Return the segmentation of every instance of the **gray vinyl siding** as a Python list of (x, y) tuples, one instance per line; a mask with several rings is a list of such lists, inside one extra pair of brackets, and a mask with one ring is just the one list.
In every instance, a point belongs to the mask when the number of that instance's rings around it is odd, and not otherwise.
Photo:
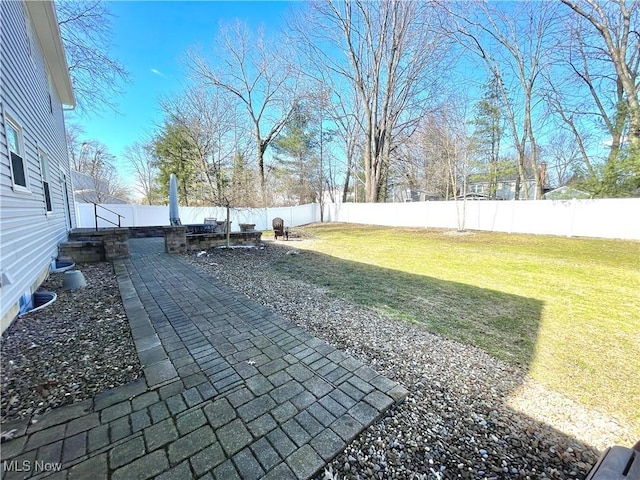
[[(1, 315), (3, 319), (23, 294), (30, 291), (57, 253), (58, 244), (67, 239), (67, 222), (63, 203), (62, 172), (70, 179), (70, 173), (66, 143), (63, 110), (55, 88), (50, 91), (45, 62), (34, 31), (29, 37), (27, 32), (26, 9), (21, 1), (2, 1), (0, 5), (0, 46), (0, 68), (3, 73), (0, 77), (0, 111), (2, 115), (0, 127), (0, 269), (11, 276), (12, 284), (1, 287)], [(25, 168), (28, 179), (28, 193), (13, 189), (5, 128), (6, 114), (19, 124), (21, 130)], [(38, 149), (46, 154), (48, 161), (48, 177), (52, 211), (47, 214)], [(72, 224), (76, 225), (71, 184), (66, 191), (69, 196)], [(52, 113), (50, 109), (49, 94), (51, 94)], [(2, 330), (8, 325), (3, 320)]]

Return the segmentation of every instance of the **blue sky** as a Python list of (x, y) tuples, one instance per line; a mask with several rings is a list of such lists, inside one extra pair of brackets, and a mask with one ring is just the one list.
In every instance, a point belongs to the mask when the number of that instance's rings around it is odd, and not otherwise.
[[(130, 82), (124, 86), (125, 94), (115, 100), (119, 106), (118, 113), (108, 111), (82, 116), (74, 115), (69, 121), (80, 125), (85, 132), (83, 140), (96, 140), (107, 145), (110, 152), (119, 159), (125, 147), (150, 135), (162, 118), (158, 106), (158, 98), (180, 92), (185, 79), (185, 70), (180, 62), (181, 57), (189, 47), (199, 44), (205, 49), (211, 45), (221, 22), (226, 23), (237, 18), (246, 22), (253, 28), (263, 24), (267, 32), (277, 29), (284, 22), (284, 13), (292, 4), (288, 2), (218, 1), (162, 1), (158, 2), (142, 1), (117, 1), (108, 4), (113, 14), (113, 48), (110, 54), (124, 64), (130, 75)], [(123, 163), (118, 161), (120, 173), (126, 182), (128, 172)]]

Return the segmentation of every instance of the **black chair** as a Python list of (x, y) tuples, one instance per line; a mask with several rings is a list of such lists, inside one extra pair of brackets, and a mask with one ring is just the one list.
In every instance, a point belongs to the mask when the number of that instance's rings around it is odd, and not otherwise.
[(288, 228), (284, 228), (284, 219), (277, 217), (272, 220), (272, 227), (274, 232), (275, 240), (277, 240), (278, 236), (285, 238), (285, 240), (288, 240)]

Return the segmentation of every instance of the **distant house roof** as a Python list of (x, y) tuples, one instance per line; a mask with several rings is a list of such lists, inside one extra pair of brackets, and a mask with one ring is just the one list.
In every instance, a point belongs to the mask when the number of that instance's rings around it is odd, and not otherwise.
[[(120, 204), (124, 204), (129, 203), (125, 200), (108, 194), (102, 193), (99, 196), (96, 190), (96, 181), (88, 175), (75, 171), (71, 171), (72, 177), (74, 193), (77, 201), (87, 203)], [(101, 192), (107, 191), (107, 187), (105, 183), (99, 180), (98, 181), (98, 187)]]
[(464, 195), (460, 195), (456, 196), (456, 199), (460, 200), (464, 199), (473, 200), (489, 200), (489, 196), (487, 194), (481, 193), (472, 192), (468, 192)]
[(587, 199), (593, 196), (587, 192), (571, 187), (567, 186), (563, 186), (556, 189), (550, 191), (544, 194), (543, 197), (545, 199), (555, 200), (566, 199)]
[(60, 32), (54, 6), (52, 1), (25, 1), (34, 31), (38, 38), (43, 54), (61, 103), (68, 106), (75, 107), (76, 103), (63, 46)]
[[(479, 174), (473, 174), (469, 175), (468, 180), (469, 184), (489, 184), (490, 182), (488, 173), (483, 173)], [(499, 175), (496, 180), (497, 182), (502, 183), (516, 182), (518, 178), (518, 173), (513, 173), (511, 174), (507, 174)], [(527, 182), (535, 182), (535, 177), (528, 176), (525, 180)]]

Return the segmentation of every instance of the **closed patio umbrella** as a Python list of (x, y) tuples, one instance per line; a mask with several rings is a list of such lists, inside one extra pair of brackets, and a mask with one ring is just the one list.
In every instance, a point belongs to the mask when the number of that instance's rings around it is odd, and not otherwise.
[(179, 216), (178, 194), (177, 179), (176, 175), (172, 173), (170, 176), (169, 193), (169, 205), (170, 225), (182, 225)]

